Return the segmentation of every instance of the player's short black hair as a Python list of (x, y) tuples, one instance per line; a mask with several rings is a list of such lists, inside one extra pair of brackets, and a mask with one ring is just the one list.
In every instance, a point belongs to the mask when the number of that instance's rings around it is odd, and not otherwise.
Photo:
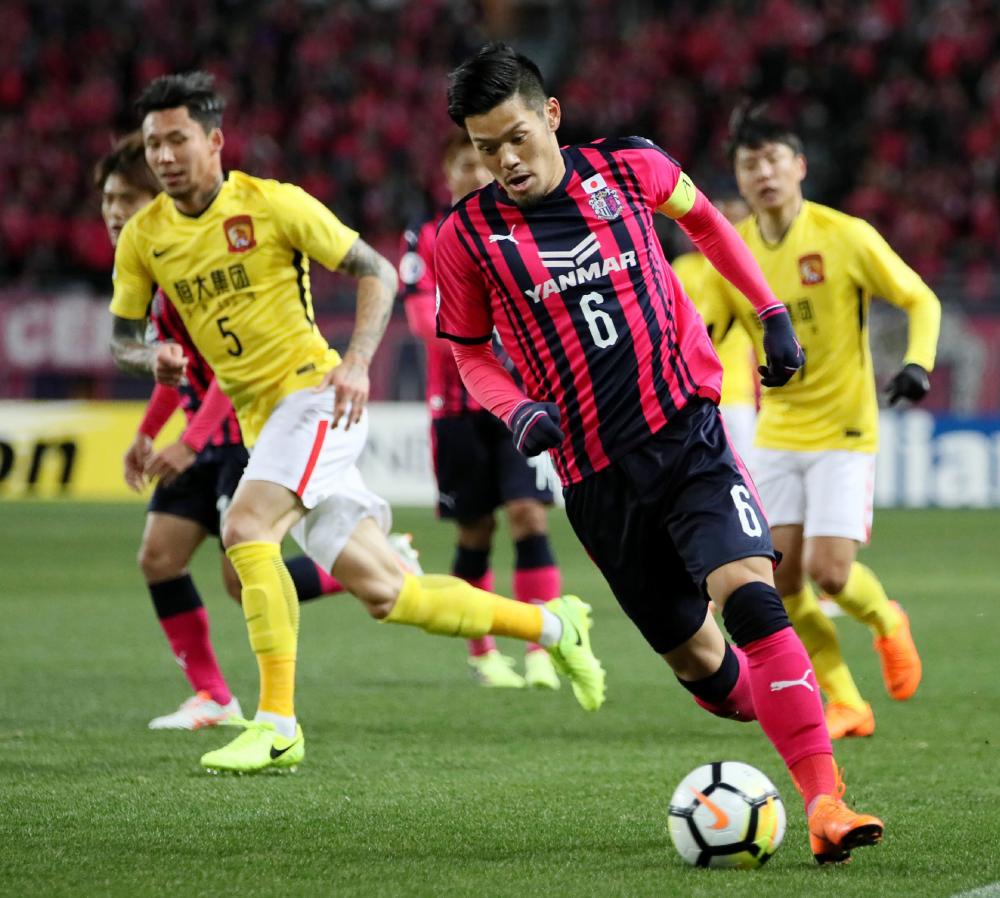
[(148, 84), (136, 102), (136, 108), (141, 120), (150, 112), (181, 107), (186, 107), (190, 116), (201, 124), (206, 133), (222, 125), (222, 118), (225, 102), (215, 89), (213, 76), (203, 71), (193, 71), (184, 73), (160, 76)]
[(753, 106), (748, 103), (743, 103), (734, 110), (729, 123), (729, 139), (726, 149), (729, 162), (734, 163), (736, 152), (739, 148), (758, 149), (767, 143), (777, 143), (787, 145), (797, 155), (803, 154), (803, 143), (797, 132), (791, 127), (775, 118), (768, 115), (768, 110), (765, 104)]
[(472, 56), (459, 65), (451, 74), (448, 92), (448, 114), (456, 124), (463, 128), (467, 117), (485, 114), (517, 93), (529, 105), (542, 112), (547, 95), (540, 70), (532, 60), (502, 42), (486, 43)]
[(102, 191), (109, 176), (118, 174), (135, 189), (155, 197), (162, 189), (145, 161), (144, 146), (141, 132), (133, 131), (117, 141), (111, 151), (103, 156), (95, 165), (93, 175), (93, 183), (98, 190)]

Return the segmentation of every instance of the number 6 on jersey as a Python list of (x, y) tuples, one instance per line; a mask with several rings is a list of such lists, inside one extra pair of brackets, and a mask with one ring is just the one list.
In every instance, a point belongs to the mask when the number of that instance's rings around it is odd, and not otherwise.
[(603, 304), (604, 298), (599, 292), (593, 291), (581, 297), (580, 306), (588, 326), (595, 345), (599, 348), (606, 348), (615, 344), (618, 338), (618, 334), (611, 316), (607, 313), (593, 306)]
[(750, 502), (750, 494), (745, 486), (737, 484), (732, 487), (731, 496), (738, 512), (742, 529), (748, 536), (757, 537), (762, 534), (762, 527), (753, 506)]

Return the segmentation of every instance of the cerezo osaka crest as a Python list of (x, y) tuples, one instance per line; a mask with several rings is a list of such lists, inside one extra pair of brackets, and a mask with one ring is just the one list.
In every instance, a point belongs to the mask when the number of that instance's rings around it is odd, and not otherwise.
[(604, 177), (600, 174), (596, 174), (583, 182), (583, 188), (588, 197), (589, 203), (594, 212), (599, 218), (609, 221), (615, 220), (621, 216), (623, 206), (621, 199), (616, 189), (607, 185)]

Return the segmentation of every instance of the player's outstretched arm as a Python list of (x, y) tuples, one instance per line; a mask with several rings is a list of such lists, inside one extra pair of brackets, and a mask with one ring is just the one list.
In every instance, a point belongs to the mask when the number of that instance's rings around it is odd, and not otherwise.
[(336, 426), (342, 416), (346, 416), (345, 429), (358, 422), (367, 403), (369, 391), (368, 367), (381, 340), (390, 317), (398, 285), (395, 269), (385, 258), (358, 237), (341, 262), (337, 270), (358, 279), (357, 305), (354, 331), (342, 362), (325, 377), (318, 389), (333, 386), (335, 390), (335, 402), (332, 426)]

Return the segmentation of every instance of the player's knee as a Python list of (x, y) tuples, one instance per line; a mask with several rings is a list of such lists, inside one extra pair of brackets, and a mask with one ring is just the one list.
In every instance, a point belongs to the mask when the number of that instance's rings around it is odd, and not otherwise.
[(773, 581), (771, 563), (770, 559), (760, 556), (752, 556), (727, 563), (709, 573), (706, 583), (709, 595), (722, 610), (731, 595), (746, 584), (760, 582), (770, 585)]
[(496, 527), (496, 521), (492, 514), (471, 520), (464, 520), (459, 523), (459, 542), (461, 546), (475, 550), (485, 550), (490, 548)]
[(809, 576), (825, 594), (833, 596), (842, 592), (847, 582), (850, 570), (850, 565), (845, 565), (835, 560), (821, 558), (812, 561), (809, 567)]
[(515, 541), (531, 536), (544, 535), (547, 531), (547, 511), (543, 504), (533, 499), (525, 499), (521, 500), (515, 500), (507, 504), (506, 509), (512, 537)]
[(227, 549), (238, 544), (262, 539), (262, 529), (259, 521), (255, 515), (234, 506), (228, 510), (224, 520), (221, 534), (223, 544)]
[(156, 541), (145, 540), (140, 547), (137, 560), (146, 582), (157, 583), (173, 579), (182, 575), (186, 568), (187, 559), (181, 557), (166, 544)]
[(361, 601), (369, 615), (376, 620), (381, 620), (389, 615), (403, 587), (404, 575), (400, 570), (380, 570), (371, 572), (360, 578), (350, 587), (350, 591)]
[(779, 594), (783, 597), (793, 595), (800, 592), (804, 584), (803, 574), (800, 565), (785, 565), (784, 559), (775, 570), (774, 574), (775, 586)]

